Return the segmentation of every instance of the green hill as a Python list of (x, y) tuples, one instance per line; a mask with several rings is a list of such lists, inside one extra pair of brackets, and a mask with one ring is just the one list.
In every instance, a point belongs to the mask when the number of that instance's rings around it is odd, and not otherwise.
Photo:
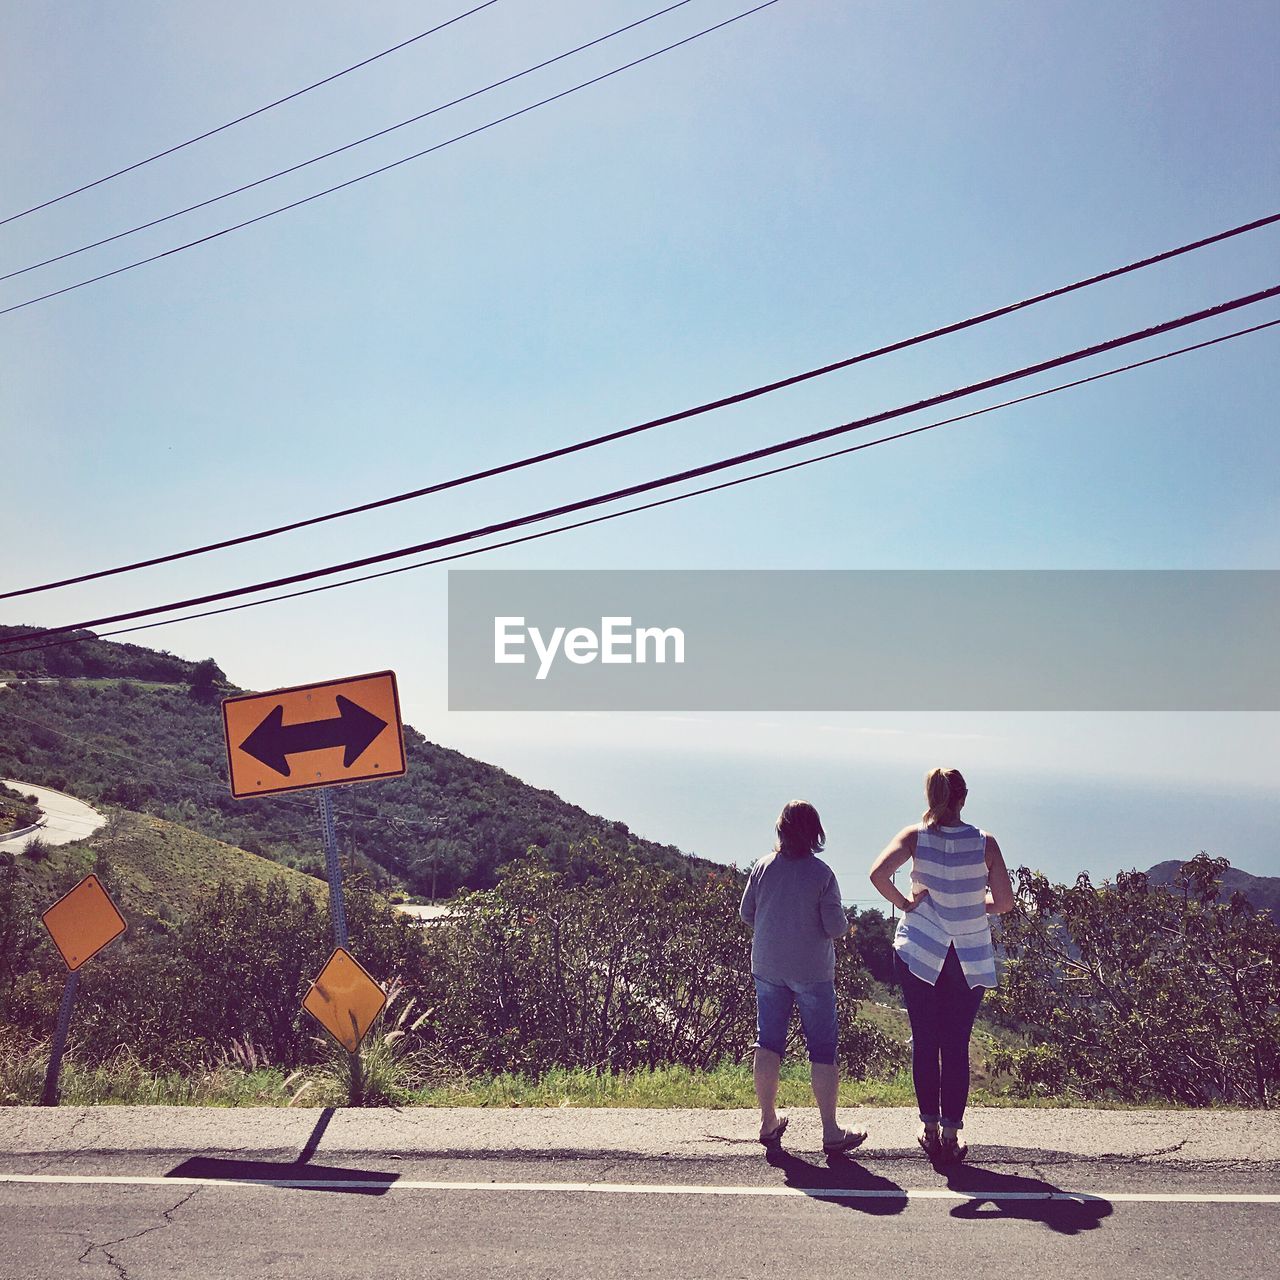
[(43, 847), (13, 857), (13, 866), (32, 889), (34, 900), (43, 907), (52, 903), (65, 889), (92, 871), (102, 879), (133, 928), (148, 922), (174, 923), (185, 916), (196, 897), (221, 885), (237, 886), (278, 882), (295, 893), (301, 890), (325, 898), (328, 887), (315, 878), (157, 817), (116, 810), (110, 816), (107, 826), (85, 840), (59, 846)]
[[(1237, 892), (1242, 893), (1255, 910), (1268, 912), (1275, 923), (1280, 924), (1280, 877), (1257, 876), (1230, 866), (1223, 874), (1221, 885), (1224, 899)], [(1175, 859), (1154, 865), (1146, 874), (1151, 883), (1166, 887), (1172, 887), (1183, 865)]]
[[(0, 691), (0, 776), (61, 789), (83, 798), (158, 817), (308, 873), (321, 873), (323, 864), (314, 799), (297, 794), (251, 800), (234, 800), (227, 791), (220, 699), (229, 689), (211, 658), (195, 665), (136, 645), (120, 645), (95, 639), (30, 655), (0, 656), (0, 666), (38, 657), (45, 664)], [(623, 823), (592, 815), (497, 768), (431, 742), (406, 725), (407, 776), (339, 790), (334, 798), (342, 854), (368, 869), (377, 888), (404, 887), (410, 894), (447, 896), (459, 888), (491, 888), (501, 867), (537, 848), (561, 868), (570, 865), (570, 846), (596, 839), (609, 848), (685, 874), (712, 866), (674, 848), (638, 838)], [(0, 644), (30, 629), (0, 627)]]
[[(124, 677), (161, 683), (188, 683), (195, 679), (197, 670), (202, 664), (179, 658), (168, 652), (130, 643), (100, 640), (88, 632), (72, 632), (79, 638), (74, 642), (18, 654), (0, 654), (0, 680), (14, 676), (47, 677)], [(0, 625), (0, 645), (15, 644), (40, 630), (35, 627)], [(226, 679), (214, 663), (215, 678)]]

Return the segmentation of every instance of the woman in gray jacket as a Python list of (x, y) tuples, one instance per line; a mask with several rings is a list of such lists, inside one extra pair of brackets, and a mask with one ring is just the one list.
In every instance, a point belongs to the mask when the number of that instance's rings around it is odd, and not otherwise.
[(752, 867), (740, 906), (740, 916), (753, 930), (751, 965), (757, 996), (757, 1036), (754, 1045), (754, 1084), (761, 1112), (760, 1142), (776, 1150), (789, 1121), (775, 1111), (779, 1077), (793, 1005), (797, 1005), (811, 1065), (811, 1085), (822, 1120), (824, 1153), (837, 1154), (853, 1149), (866, 1139), (867, 1133), (843, 1129), (837, 1122), (838, 1072), (834, 941), (850, 931), (834, 873), (815, 853), (824, 847), (825, 836), (817, 810), (806, 801), (789, 801), (776, 823), (776, 847)]

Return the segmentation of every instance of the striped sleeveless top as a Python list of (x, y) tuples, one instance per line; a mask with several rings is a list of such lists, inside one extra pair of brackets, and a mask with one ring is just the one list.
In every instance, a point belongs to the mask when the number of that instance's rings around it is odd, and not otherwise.
[(953, 944), (969, 986), (994, 988), (997, 984), (990, 924), (985, 905), (987, 888), (986, 833), (970, 825), (930, 829), (922, 824), (918, 829), (915, 855), (912, 866), (912, 886), (929, 890), (919, 906), (901, 917), (894, 939), (894, 948), (913, 974), (931, 985), (936, 983), (949, 949)]

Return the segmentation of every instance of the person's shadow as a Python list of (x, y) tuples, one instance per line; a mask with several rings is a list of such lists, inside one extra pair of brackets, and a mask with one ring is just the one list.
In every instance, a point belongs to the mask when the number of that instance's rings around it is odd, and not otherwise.
[(1017, 1219), (1042, 1222), (1052, 1230), (1066, 1236), (1095, 1229), (1114, 1211), (1111, 1202), (1102, 1197), (1065, 1191), (1043, 1179), (1000, 1173), (975, 1165), (963, 1164), (945, 1168), (947, 1187), (967, 1196), (966, 1200), (951, 1210), (952, 1217), (974, 1221)]
[(311, 1164), (311, 1160), (335, 1112), (335, 1107), (325, 1107), (304, 1147), (294, 1160), (283, 1162), (227, 1159), (211, 1157), (192, 1157), (169, 1171), (167, 1177), (213, 1179), (245, 1183), (284, 1185), (303, 1190), (333, 1191), (367, 1195), (383, 1195), (398, 1180), (396, 1173)]
[(846, 1155), (827, 1156), (825, 1166), (812, 1163), (777, 1147), (766, 1152), (767, 1163), (783, 1172), (785, 1185), (801, 1190), (808, 1196), (840, 1207), (878, 1216), (900, 1215), (907, 1207), (907, 1193), (902, 1187), (888, 1179), (874, 1174)]

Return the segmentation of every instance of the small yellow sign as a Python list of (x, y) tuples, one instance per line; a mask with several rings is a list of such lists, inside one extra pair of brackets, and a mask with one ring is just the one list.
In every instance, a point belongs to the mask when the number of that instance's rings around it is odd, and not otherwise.
[(303, 1008), (310, 1014), (349, 1052), (355, 1052), (372, 1024), (385, 1005), (387, 997), (383, 989), (349, 952), (339, 946), (326, 962), (303, 1001)]
[(70, 971), (75, 971), (105, 946), (126, 931), (127, 923), (95, 875), (90, 873), (42, 914), (42, 921)]
[(231, 793), (238, 798), (403, 775), (406, 771), (403, 731), (394, 672), (386, 671), (316, 684), (279, 689), (268, 693), (237, 695), (222, 701)]

